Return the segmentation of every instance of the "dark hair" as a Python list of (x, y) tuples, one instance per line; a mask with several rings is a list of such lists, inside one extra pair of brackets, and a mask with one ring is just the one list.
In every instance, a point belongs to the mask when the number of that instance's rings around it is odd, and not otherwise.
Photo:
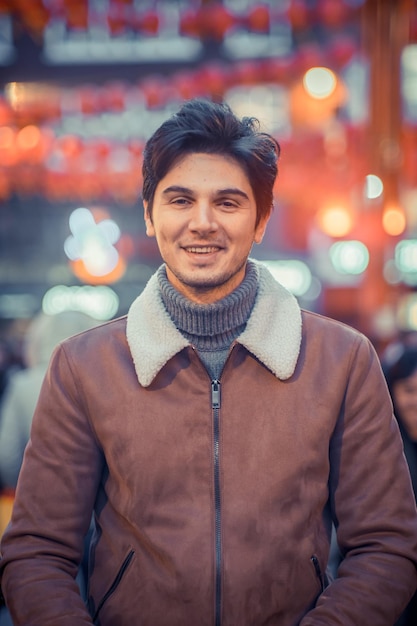
[(239, 120), (227, 104), (201, 99), (194, 99), (184, 103), (178, 112), (163, 123), (154, 133), (146, 143), (143, 156), (143, 199), (149, 203), (149, 211), (152, 216), (152, 206), (156, 187), (159, 182), (175, 164), (178, 160), (187, 154), (199, 152), (232, 157), (239, 163), (247, 175), (255, 198), (257, 210), (257, 225), (262, 217), (269, 214), (273, 205), (273, 188), (277, 173), (277, 163), (280, 152), (280, 145), (271, 135), (259, 131), (259, 121), (255, 118), (244, 117)]

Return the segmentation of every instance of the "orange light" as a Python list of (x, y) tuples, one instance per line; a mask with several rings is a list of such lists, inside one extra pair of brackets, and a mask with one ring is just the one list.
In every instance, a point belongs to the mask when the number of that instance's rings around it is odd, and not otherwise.
[(13, 147), (15, 138), (15, 132), (12, 128), (7, 126), (2, 126), (4, 127), (0, 127), (0, 149), (8, 149)]
[(406, 227), (406, 219), (404, 213), (400, 208), (396, 207), (390, 207), (385, 210), (382, 217), (382, 222), (385, 232), (389, 235), (393, 236), (397, 236), (403, 233)]
[(347, 235), (353, 227), (353, 221), (351, 213), (344, 207), (335, 206), (325, 208), (319, 211), (316, 217), (318, 225), (323, 232), (332, 237), (341, 237)]
[(41, 135), (40, 131), (38, 127), (34, 125), (28, 125), (19, 130), (16, 140), (17, 142), (18, 148), (24, 151), (33, 149), (38, 145), (41, 139)]
[(8, 126), (0, 127), (0, 166), (13, 167), (18, 161), (18, 152), (16, 148), (16, 134), (14, 129)]
[(84, 144), (82, 140), (78, 136), (69, 134), (59, 137), (56, 142), (56, 145), (64, 156), (67, 161), (76, 161), (78, 157), (80, 157), (84, 149)]
[(118, 262), (115, 268), (110, 272), (102, 276), (96, 276), (90, 273), (86, 268), (83, 261), (81, 259), (69, 262), (71, 268), (74, 274), (84, 283), (93, 285), (114, 283), (121, 279), (126, 270), (126, 263), (120, 255)]
[(336, 83), (334, 89), (324, 96), (320, 98), (314, 97), (311, 93), (306, 90), (302, 79), (298, 80), (291, 88), (289, 97), (290, 117), (292, 125), (296, 128), (302, 128), (323, 129), (327, 127), (330, 120), (335, 118), (337, 110), (343, 105), (347, 98), (347, 88), (339, 77), (335, 77)]

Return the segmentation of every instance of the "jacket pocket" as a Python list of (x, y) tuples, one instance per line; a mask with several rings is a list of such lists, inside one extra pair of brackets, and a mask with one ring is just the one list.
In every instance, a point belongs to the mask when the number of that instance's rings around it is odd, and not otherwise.
[(320, 586), (320, 592), (321, 594), (324, 590), (326, 586), (326, 580), (321, 567), (320, 562), (317, 556), (318, 555), (313, 554), (310, 559), (314, 569), (314, 572)]
[(118, 587), (127, 569), (135, 554), (135, 552), (132, 548), (128, 553), (117, 573), (112, 583), (98, 604), (95, 612), (93, 618), (93, 623), (95, 623), (98, 618), (100, 612), (102, 608), (108, 599), (114, 594)]

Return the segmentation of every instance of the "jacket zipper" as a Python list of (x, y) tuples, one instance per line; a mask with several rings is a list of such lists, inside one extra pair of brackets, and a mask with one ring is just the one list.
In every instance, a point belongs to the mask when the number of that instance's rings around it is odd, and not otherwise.
[(97, 619), (99, 614), (104, 604), (107, 600), (114, 592), (118, 586), (125, 572), (135, 553), (132, 549), (128, 554), (121, 567), (113, 582), (107, 592), (106, 592), (98, 606), (93, 618), (93, 624)]
[(221, 386), (220, 380), (212, 380), (211, 387), (211, 393), (213, 417), (214, 459), (214, 492), (215, 514), (215, 626), (220, 626), (221, 622), (221, 562), (222, 556), (221, 533), (221, 510), (220, 487), (220, 468), (219, 449), (220, 427)]
[(318, 557), (315, 554), (311, 556), (311, 561), (314, 567), (316, 575), (320, 583), (321, 587), (321, 591), (322, 593), (325, 589), (325, 579), (323, 575)]

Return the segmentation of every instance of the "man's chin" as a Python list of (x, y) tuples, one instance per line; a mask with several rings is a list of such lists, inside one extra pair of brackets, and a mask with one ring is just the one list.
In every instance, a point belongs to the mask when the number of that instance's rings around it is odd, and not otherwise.
[(185, 294), (188, 292), (195, 295), (213, 295), (216, 299), (223, 297), (235, 289), (244, 277), (244, 266), (234, 271), (218, 268), (216, 268), (212, 265), (207, 267), (196, 267), (180, 268), (186, 271), (175, 271), (167, 266), (167, 276), (171, 283), (181, 292)]
[(215, 274), (212, 269), (200, 267), (190, 273), (181, 275), (177, 275), (177, 279), (185, 286), (192, 289), (204, 291), (219, 288), (228, 283), (232, 277), (228, 274)]
[(211, 271), (202, 271), (194, 273), (191, 275), (183, 278), (182, 282), (184, 286), (196, 293), (204, 294), (213, 291), (232, 291), (240, 282), (235, 274), (215, 274)]

